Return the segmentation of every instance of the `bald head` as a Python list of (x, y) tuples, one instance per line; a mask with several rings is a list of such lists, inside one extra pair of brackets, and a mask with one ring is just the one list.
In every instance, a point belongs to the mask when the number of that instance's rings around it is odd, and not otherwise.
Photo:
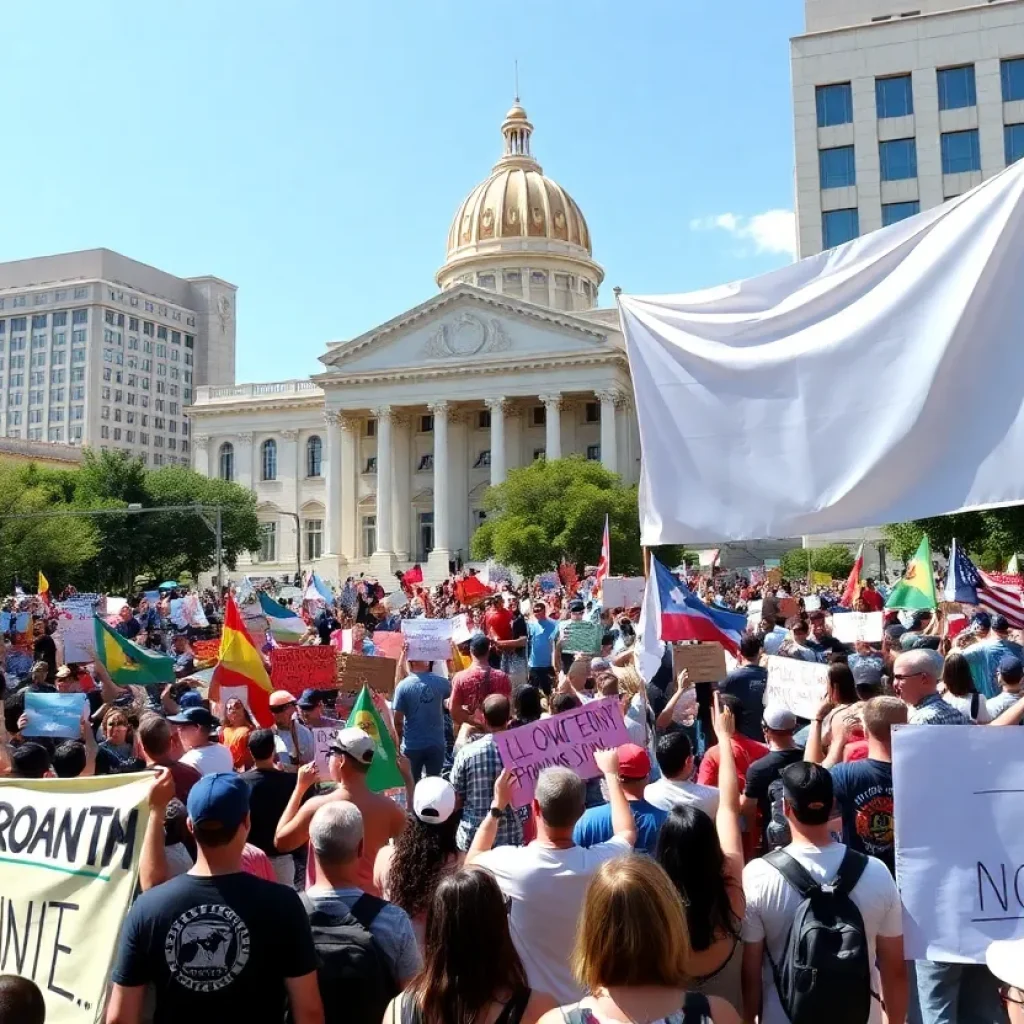
[(483, 700), (482, 708), (485, 722), (490, 730), (497, 731), (506, 728), (511, 715), (511, 706), (507, 696), (500, 694), (491, 694)]

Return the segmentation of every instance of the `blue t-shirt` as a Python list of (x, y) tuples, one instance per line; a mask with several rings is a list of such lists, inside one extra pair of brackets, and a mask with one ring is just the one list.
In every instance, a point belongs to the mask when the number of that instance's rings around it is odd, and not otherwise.
[(434, 673), (412, 673), (401, 681), (396, 688), (393, 700), (393, 710), (404, 715), (403, 750), (425, 750), (437, 747), (444, 747), (444, 732), (443, 701), (450, 695), (451, 687), (448, 680)]
[[(612, 816), (610, 803), (587, 809), (574, 827), (573, 840), (578, 846), (586, 848), (609, 840), (613, 837)], [(630, 801), (629, 805), (632, 810), (638, 833), (635, 849), (653, 855), (656, 849), (658, 835), (662, 824), (668, 816), (666, 812), (642, 799)]]
[(553, 651), (554, 637), (558, 627), (558, 622), (549, 618), (542, 620), (531, 618), (527, 624), (527, 628), (529, 640), (529, 649), (528, 664), (529, 668), (553, 668)]
[(869, 759), (839, 763), (831, 769), (835, 798), (841, 807), (843, 827), (843, 842), (855, 850), (878, 858), (883, 861), (895, 878), (892, 767), (890, 763)]
[(999, 664), (1005, 656), (1022, 657), (1022, 649), (1020, 645), (1008, 640), (1002, 640), (992, 633), (992, 638), (978, 643), (964, 650), (963, 655), (969, 666), (976, 689), (985, 698), (996, 696), (1001, 690), (998, 676)]

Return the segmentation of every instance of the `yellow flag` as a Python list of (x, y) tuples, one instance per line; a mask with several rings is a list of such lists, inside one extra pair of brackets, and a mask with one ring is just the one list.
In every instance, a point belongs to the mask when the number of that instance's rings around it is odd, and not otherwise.
[(41, 595), (49, 592), (49, 584), (43, 573), (39, 570), (38, 577), (38, 583), (37, 592)]

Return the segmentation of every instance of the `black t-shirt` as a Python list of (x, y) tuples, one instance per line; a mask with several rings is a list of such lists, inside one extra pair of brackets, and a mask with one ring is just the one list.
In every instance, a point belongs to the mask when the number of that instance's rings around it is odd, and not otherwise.
[(290, 798), (295, 789), (297, 774), (274, 770), (255, 769), (242, 773), (242, 778), (250, 788), (250, 832), (248, 842), (262, 850), (269, 856), (279, 856), (274, 844), (275, 831)]
[(769, 788), (774, 781), (780, 777), (782, 771), (791, 764), (803, 760), (804, 752), (800, 747), (786, 750), (773, 751), (753, 763), (747, 771), (744, 795), (757, 801), (761, 834), (771, 818), (771, 806), (769, 798)]
[(47, 682), (55, 681), (57, 668), (56, 646), (52, 636), (43, 634), (36, 639), (33, 646), (33, 655), (35, 660), (44, 662), (48, 665)]
[(256, 1024), (282, 1024), (286, 1003), (285, 979), (307, 975), (316, 969), (317, 961), (307, 917), (298, 895), (290, 888), (242, 872), (212, 877), (183, 875), (143, 893), (130, 910), (122, 929), (111, 980), (127, 988), (153, 983), (156, 995), (155, 1024), (225, 1024), (228, 1020)]
[(738, 731), (743, 735), (759, 742), (765, 742), (761, 723), (763, 714), (764, 694), (767, 682), (767, 670), (759, 665), (743, 665), (727, 675), (718, 687), (719, 693), (735, 696), (742, 704), (744, 712)]

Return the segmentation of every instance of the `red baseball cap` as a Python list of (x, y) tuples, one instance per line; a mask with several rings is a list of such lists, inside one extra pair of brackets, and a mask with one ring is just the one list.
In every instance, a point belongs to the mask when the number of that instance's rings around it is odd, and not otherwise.
[(635, 744), (629, 743), (618, 747), (619, 761), (619, 776), (624, 779), (635, 780), (643, 779), (650, 775), (651, 763), (648, 752), (643, 748)]

